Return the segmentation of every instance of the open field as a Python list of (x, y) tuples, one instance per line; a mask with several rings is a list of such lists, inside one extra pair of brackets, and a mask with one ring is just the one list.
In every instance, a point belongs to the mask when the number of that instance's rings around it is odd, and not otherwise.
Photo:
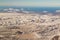
[[(53, 15), (55, 16), (51, 15), (45, 15), (31, 14), (27, 14), (19, 13), (21, 14), (17, 13), (0, 13), (0, 40), (54, 40), (55, 35), (56, 36), (60, 36), (60, 16), (58, 15)], [(59, 39), (58, 37), (57, 39)]]

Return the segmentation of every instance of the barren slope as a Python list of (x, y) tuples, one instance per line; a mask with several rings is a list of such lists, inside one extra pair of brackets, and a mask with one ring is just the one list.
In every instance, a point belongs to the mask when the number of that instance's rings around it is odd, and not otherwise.
[(31, 14), (25, 14), (19, 13), (21, 14), (15, 13), (0, 13), (0, 39), (3, 40), (49, 40), (55, 35), (59, 34), (60, 30), (60, 16), (56, 15), (55, 16), (51, 15), (45, 15)]

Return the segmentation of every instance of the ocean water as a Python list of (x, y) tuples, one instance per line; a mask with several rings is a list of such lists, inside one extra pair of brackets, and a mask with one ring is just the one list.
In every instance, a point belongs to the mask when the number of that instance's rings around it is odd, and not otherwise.
[[(5, 12), (6, 11), (7, 12), (7, 11), (10, 11), (10, 12), (14, 10), (16, 11), (17, 10), (18, 11), (21, 12), (21, 11), (27, 11), (27, 12), (37, 12), (37, 13), (40, 13), (40, 12), (49, 12), (49, 13), (55, 13), (57, 11), (57, 12), (60, 12), (60, 7), (17, 7), (17, 6), (0, 6), (0, 12)], [(15, 10), (15, 9), (17, 9)]]

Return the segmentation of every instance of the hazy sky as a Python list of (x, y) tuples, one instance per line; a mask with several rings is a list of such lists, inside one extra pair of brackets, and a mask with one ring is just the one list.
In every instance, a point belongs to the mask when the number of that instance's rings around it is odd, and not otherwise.
[(0, 0), (0, 6), (39, 6), (37, 7), (42, 6), (53, 7), (56, 6), (54, 7), (59, 6), (60, 6), (60, 0)]

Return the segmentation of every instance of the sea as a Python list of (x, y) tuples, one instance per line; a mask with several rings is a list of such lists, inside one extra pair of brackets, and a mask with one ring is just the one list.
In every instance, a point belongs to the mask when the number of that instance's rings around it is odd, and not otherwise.
[(60, 12), (60, 7), (27, 7), (15, 6), (0, 6), (0, 12), (23, 12), (28, 13), (32, 12), (39, 13), (53, 13)]

